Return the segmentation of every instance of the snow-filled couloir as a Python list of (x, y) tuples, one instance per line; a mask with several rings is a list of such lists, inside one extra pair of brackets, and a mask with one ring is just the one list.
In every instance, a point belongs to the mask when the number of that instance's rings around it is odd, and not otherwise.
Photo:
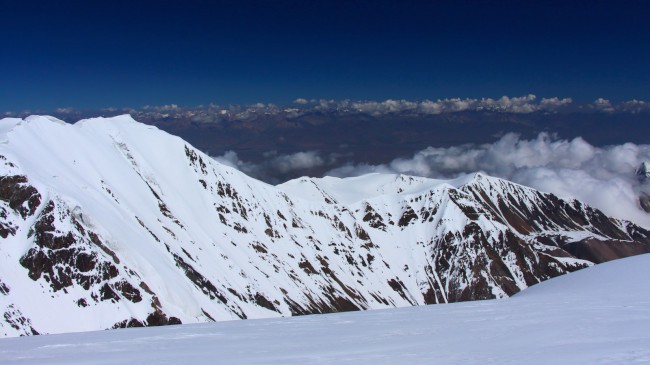
[(83, 120), (73, 125), (48, 117), (34, 116), (24, 119), (0, 120), (0, 237), (0, 331), (7, 336), (92, 330), (109, 328), (279, 316), (416, 305), (506, 297), (543, 280), (604, 261), (650, 251), (650, 232), (631, 223), (614, 219), (575, 200), (568, 200), (479, 173), (449, 182), (401, 175), (371, 175), (348, 179), (299, 179), (274, 187), (218, 163), (179, 138), (133, 120), (130, 116)]

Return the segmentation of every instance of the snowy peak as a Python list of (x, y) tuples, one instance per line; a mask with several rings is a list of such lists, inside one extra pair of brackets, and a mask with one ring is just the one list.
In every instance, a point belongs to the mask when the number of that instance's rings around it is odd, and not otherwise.
[(373, 173), (362, 176), (347, 178), (328, 177), (318, 178), (300, 178), (278, 185), (279, 189), (294, 196), (307, 200), (332, 204), (351, 204), (383, 195), (406, 195), (437, 187), (448, 182), (440, 180), (396, 174), (384, 174)]
[(348, 179), (298, 179), (275, 187), (255, 180), (238, 171), (217, 163), (179, 138), (124, 117), (87, 119), (72, 125), (44, 117), (0, 120), (6, 141), (0, 145), (0, 309), (5, 314), (0, 329), (7, 336), (110, 328), (281, 316), (418, 305), (506, 297), (540, 281), (611, 259), (650, 251), (650, 232), (631, 223), (610, 219), (591, 207), (478, 173), (449, 182), (401, 175), (369, 175)]
[[(644, 187), (647, 187), (648, 182), (650, 178), (650, 162), (644, 161), (637, 169), (635, 173), (638, 180)], [(650, 196), (645, 188), (646, 191), (641, 191), (639, 195), (639, 205), (645, 212), (650, 213)]]
[(650, 162), (646, 161), (645, 161), (638, 167), (635, 173), (641, 183), (645, 183), (650, 177)]
[(297, 197), (307, 200), (329, 203), (335, 203), (347, 205), (385, 195), (390, 196), (396, 196), (417, 195), (431, 190), (448, 187), (459, 187), (483, 175), (476, 173), (450, 180), (443, 180), (397, 174), (390, 174), (370, 173), (363, 176), (343, 178), (334, 177), (312, 178), (304, 177), (286, 182), (277, 186), (281, 190)]

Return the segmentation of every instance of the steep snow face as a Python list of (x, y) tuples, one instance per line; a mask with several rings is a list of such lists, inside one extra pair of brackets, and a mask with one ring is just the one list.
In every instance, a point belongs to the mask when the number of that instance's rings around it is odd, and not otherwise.
[(550, 280), (523, 291), (510, 299), (478, 301), (436, 306), (418, 307), (312, 316), (149, 328), (5, 339), (0, 340), (0, 362), (4, 364), (44, 363), (51, 364), (105, 364), (107, 360), (113, 363), (176, 363), (211, 364), (218, 358), (220, 364), (310, 364), (316, 359), (319, 364), (401, 363), (416, 364), (484, 364), (494, 360), (500, 364), (628, 364), (650, 362), (650, 280), (650, 255), (640, 255), (603, 264)]
[(610, 259), (649, 251), (650, 231), (609, 217), (576, 201), (568, 201), (478, 173), (453, 182), (389, 175), (372, 175), (350, 179), (301, 179), (275, 188), (215, 162), (180, 139), (126, 117), (85, 119), (71, 126), (48, 116), (0, 120), (0, 307), (0, 331), (9, 336), (137, 326), (296, 315), (506, 297), (540, 281)]

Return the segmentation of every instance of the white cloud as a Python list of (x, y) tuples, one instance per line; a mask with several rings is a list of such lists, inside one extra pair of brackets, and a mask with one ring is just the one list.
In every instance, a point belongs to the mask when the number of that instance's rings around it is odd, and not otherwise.
[(273, 157), (266, 162), (271, 167), (281, 173), (285, 173), (296, 170), (303, 170), (324, 165), (325, 161), (321, 158), (317, 152), (313, 151), (309, 151), (305, 152), (299, 152), (291, 154), (279, 155), (274, 152), (270, 154), (266, 154), (267, 157)]
[(155, 106), (150, 105), (146, 105), (141, 109), (145, 110), (149, 110), (163, 112), (177, 112), (181, 110), (181, 108), (176, 104), (168, 104), (166, 105), (153, 105)]
[(428, 148), (415, 153), (411, 158), (394, 160), (387, 164), (377, 165), (354, 165), (350, 164), (331, 170), (326, 174), (340, 177), (355, 176), (371, 172), (384, 172), (399, 173), (438, 178), (450, 178), (477, 171), (483, 171), (491, 175), (503, 178), (544, 191), (550, 192), (560, 196), (576, 198), (604, 211), (608, 215), (630, 220), (650, 228), (650, 216), (639, 208), (638, 201), (639, 191), (649, 188), (640, 185), (634, 174), (635, 169), (644, 161), (650, 161), (650, 145), (625, 144), (600, 148), (591, 145), (580, 137), (570, 140), (557, 140), (542, 132), (536, 139), (523, 140), (514, 134), (507, 134), (495, 143), (480, 145), (468, 145), (445, 148)]
[(440, 114), (444, 111), (443, 107), (440, 102), (433, 102), (429, 100), (426, 100), (421, 102), (419, 106), (421, 111), (426, 114)]
[(457, 98), (455, 99), (449, 99), (449, 101), (448, 101), (451, 105), (451, 111), (463, 111), (471, 108), (469, 107), (477, 102), (476, 101), (475, 99), (466, 99), (462, 100)]
[(615, 109), (609, 100), (601, 98), (599, 98), (595, 100), (593, 104), (591, 104), (593, 108), (600, 111), (607, 112), (613, 112), (616, 110)]
[(330, 165), (336, 162), (336, 156), (331, 155), (327, 158), (323, 158), (317, 151), (309, 151), (286, 154), (280, 154), (276, 151), (270, 151), (263, 154), (264, 160), (258, 163), (250, 162), (241, 160), (235, 151), (227, 151), (223, 155), (212, 158), (218, 162), (237, 169), (252, 177), (272, 183), (276, 183), (283, 182), (288, 174), (297, 171), (307, 171), (313, 168)]
[(624, 102), (619, 105), (619, 109), (624, 112), (637, 113), (645, 111), (650, 111), (650, 103), (640, 100), (633, 99), (633, 100), (628, 101)]
[(550, 110), (548, 111), (556, 110), (559, 108), (570, 105), (573, 101), (572, 98), (565, 98), (561, 99), (557, 97), (553, 97), (551, 98), (542, 98), (542, 99), (539, 106), (541, 110)]
[(514, 97), (502, 96), (499, 100), (494, 100), (489, 98), (478, 101), (478, 109), (496, 109), (516, 113), (530, 113), (538, 110), (538, 104), (534, 103), (537, 97), (530, 93), (529, 95), (520, 97)]
[(308, 103), (310, 102), (306, 99), (302, 98), (298, 98), (294, 100), (294, 103), (303, 105)]
[(251, 163), (242, 161), (238, 155), (235, 151), (230, 150), (226, 152), (221, 156), (211, 157), (216, 161), (223, 164), (237, 169), (250, 176), (255, 177), (259, 176), (260, 168), (258, 165)]

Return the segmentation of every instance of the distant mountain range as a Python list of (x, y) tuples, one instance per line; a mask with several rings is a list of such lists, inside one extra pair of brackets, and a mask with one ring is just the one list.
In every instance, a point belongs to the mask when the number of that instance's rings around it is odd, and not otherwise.
[(33, 116), (24, 119), (10, 118), (0, 120), (0, 313), (0, 332), (6, 336), (295, 315), (406, 306), (506, 297), (538, 282), (608, 260), (650, 252), (650, 232), (634, 224), (612, 218), (576, 200), (568, 200), (479, 173), (451, 181), (378, 174), (346, 179), (326, 178), (301, 178), (273, 187), (216, 162), (184, 140), (126, 116), (86, 119), (71, 125), (53, 117)]

